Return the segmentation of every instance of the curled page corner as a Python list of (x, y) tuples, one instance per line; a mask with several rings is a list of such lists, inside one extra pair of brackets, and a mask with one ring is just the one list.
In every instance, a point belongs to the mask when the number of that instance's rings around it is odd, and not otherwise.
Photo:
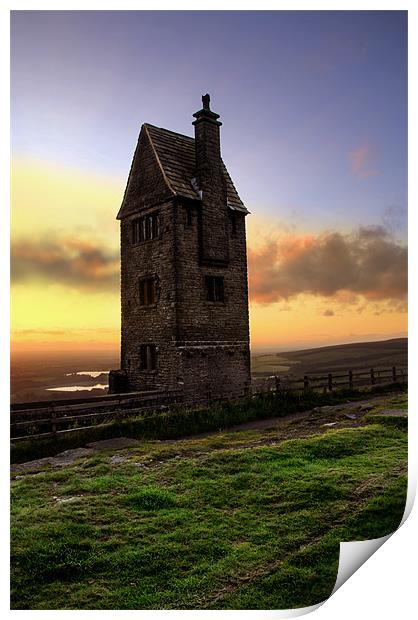
[[(362, 541), (340, 542), (340, 552), (338, 572), (335, 584), (330, 596), (340, 588), (378, 549), (394, 534), (396, 530), (380, 538)], [(397, 529), (402, 526), (409, 516), (413, 506), (416, 493), (416, 486), (415, 481), (412, 476), (408, 476), (408, 489), (404, 512), (402, 519)]]
[(336, 580), (331, 596), (371, 557), (392, 535), (392, 533), (383, 537), (375, 539), (360, 541), (340, 542), (340, 553), (338, 571)]
[[(361, 541), (340, 542), (340, 551), (338, 571), (334, 587), (328, 598), (314, 605), (308, 607), (274, 611), (274, 618), (293, 618), (303, 616), (316, 610), (320, 607), (371, 557), (396, 531), (395, 530), (389, 534), (380, 538)], [(399, 529), (407, 519), (411, 512), (416, 494), (416, 482), (414, 476), (408, 476), (408, 489), (404, 512), (402, 519), (397, 529)]]

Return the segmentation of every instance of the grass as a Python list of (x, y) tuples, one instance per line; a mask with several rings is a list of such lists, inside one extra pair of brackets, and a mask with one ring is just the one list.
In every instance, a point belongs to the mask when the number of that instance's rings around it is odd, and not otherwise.
[(140, 511), (145, 510), (157, 510), (165, 508), (171, 508), (176, 506), (176, 495), (167, 491), (167, 490), (156, 487), (146, 487), (132, 493), (126, 497), (126, 505), (134, 510)]
[(373, 423), (380, 423), (406, 429), (408, 425), (408, 421), (407, 416), (401, 416), (394, 413), (392, 415), (388, 412), (392, 411), (407, 412), (408, 408), (408, 403), (406, 395), (402, 394), (397, 397), (391, 398), (389, 402), (377, 406), (370, 412), (366, 415), (366, 419)]
[(51, 469), (25, 475), (12, 482), (12, 609), (279, 609), (312, 605), (325, 599), (332, 592), (337, 572), (340, 541), (376, 538), (392, 532), (400, 522), (405, 504), (406, 485), (407, 429), (371, 419), (354, 428), (323, 429), (308, 437), (283, 441), (276, 429), (248, 430), (173, 441), (145, 440), (137, 447), (118, 452), (125, 460), (110, 462), (111, 452), (97, 453), (61, 470)]

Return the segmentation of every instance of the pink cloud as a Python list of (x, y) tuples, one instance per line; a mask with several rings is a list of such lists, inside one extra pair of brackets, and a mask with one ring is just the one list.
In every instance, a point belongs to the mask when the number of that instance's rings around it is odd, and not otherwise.
[(374, 150), (370, 144), (364, 143), (358, 148), (350, 152), (349, 153), (349, 158), (351, 165), (351, 171), (358, 176), (363, 179), (378, 175), (379, 171), (374, 167), (375, 159), (375, 154)]

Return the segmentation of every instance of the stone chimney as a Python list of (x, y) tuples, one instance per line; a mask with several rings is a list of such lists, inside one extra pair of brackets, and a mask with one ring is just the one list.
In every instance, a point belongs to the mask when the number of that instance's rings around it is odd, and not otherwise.
[(202, 97), (203, 108), (194, 114), (195, 140), (196, 172), (196, 183), (202, 194), (201, 243), (201, 259), (204, 264), (223, 265), (228, 263), (229, 255), (227, 189), (221, 156), (220, 143), (220, 128), (222, 124), (219, 120), (219, 115), (210, 110), (210, 96), (207, 94)]

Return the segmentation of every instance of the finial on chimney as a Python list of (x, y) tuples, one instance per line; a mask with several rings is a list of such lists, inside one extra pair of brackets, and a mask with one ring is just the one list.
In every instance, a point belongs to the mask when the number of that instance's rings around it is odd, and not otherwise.
[(210, 109), (210, 94), (206, 94), (202, 96), (202, 100), (203, 108), (192, 115), (197, 120), (193, 122), (194, 125), (201, 122), (210, 123), (215, 123), (220, 127), (222, 123), (218, 121), (219, 115), (214, 112)]

